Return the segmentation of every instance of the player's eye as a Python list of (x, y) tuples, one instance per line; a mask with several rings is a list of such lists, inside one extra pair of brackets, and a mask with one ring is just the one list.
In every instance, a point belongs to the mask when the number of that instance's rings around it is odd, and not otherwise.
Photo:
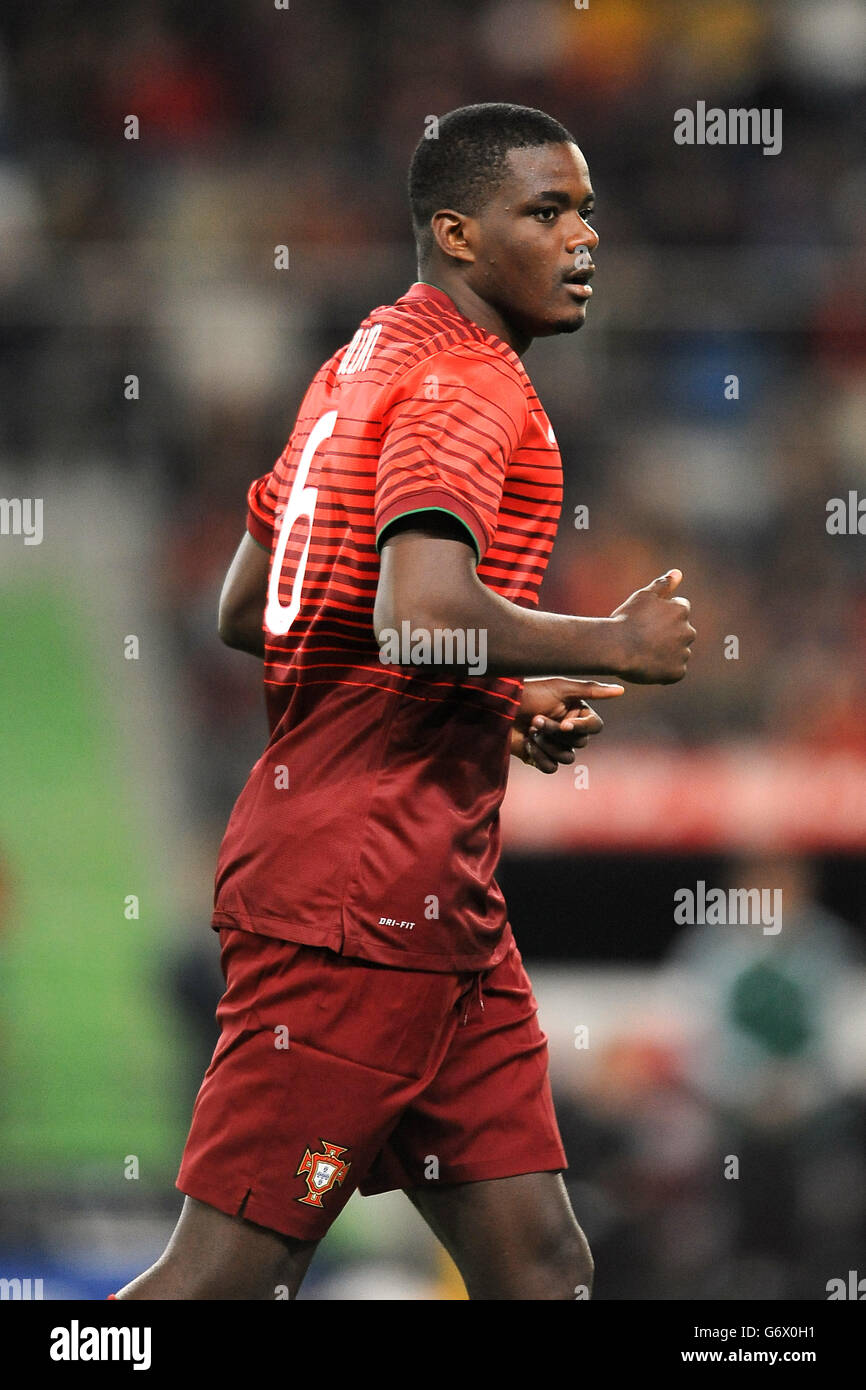
[(591, 223), (595, 215), (596, 210), (595, 207), (591, 207), (580, 214), (582, 220), (587, 224)]
[[(533, 215), (544, 222), (551, 223), (559, 213), (559, 208), (554, 205), (549, 205), (535, 209)], [(547, 214), (552, 214), (552, 216), (547, 216)]]

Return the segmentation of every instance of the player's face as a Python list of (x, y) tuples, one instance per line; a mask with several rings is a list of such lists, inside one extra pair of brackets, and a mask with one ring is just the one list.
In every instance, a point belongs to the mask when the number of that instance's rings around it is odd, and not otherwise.
[(521, 336), (532, 337), (575, 331), (583, 325), (591, 292), (588, 283), (593, 271), (592, 255), (599, 238), (588, 222), (595, 202), (586, 161), (576, 144), (563, 143), (509, 151), (509, 175), (475, 223), (475, 257), (468, 283), (477, 294), (490, 303)]

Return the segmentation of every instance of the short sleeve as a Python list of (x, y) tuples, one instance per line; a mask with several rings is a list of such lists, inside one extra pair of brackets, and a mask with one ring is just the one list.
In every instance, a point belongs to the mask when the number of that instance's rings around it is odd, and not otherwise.
[(376, 546), (387, 524), (409, 513), (431, 509), (447, 511), (466, 525), (481, 560), (494, 537), (508, 462), (524, 434), (529, 413), (524, 385), (514, 366), (489, 345), (468, 341), (434, 354), (401, 375), (383, 405), (382, 420), (384, 435), (378, 466), (375, 505)]
[(267, 549), (271, 549), (273, 532), (275, 521), (276, 495), (276, 483), (272, 471), (251, 482), (247, 494), (247, 509), (246, 529), (255, 541)]

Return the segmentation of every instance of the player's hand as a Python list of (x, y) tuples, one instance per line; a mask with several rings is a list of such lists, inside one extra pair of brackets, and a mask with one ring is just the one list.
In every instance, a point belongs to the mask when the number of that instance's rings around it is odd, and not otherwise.
[(599, 733), (603, 727), (603, 719), (584, 701), (586, 696), (598, 699), (615, 697), (626, 693), (621, 685), (561, 678), (551, 678), (540, 680), (527, 680), (524, 684), (520, 708), (511, 729), (511, 754), (546, 774), (554, 773), (559, 765), (574, 762), (574, 749), (586, 745), (590, 736)]
[(617, 670), (622, 677), (635, 683), (664, 684), (677, 682), (684, 677), (692, 643), (697, 635), (689, 620), (690, 603), (685, 599), (673, 593), (684, 577), (679, 569), (672, 569), (632, 595), (610, 615), (621, 623), (622, 660)]

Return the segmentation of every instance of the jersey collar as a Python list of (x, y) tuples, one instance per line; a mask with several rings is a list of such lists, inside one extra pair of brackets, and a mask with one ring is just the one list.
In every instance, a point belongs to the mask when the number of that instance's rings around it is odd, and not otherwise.
[(406, 301), (431, 300), (471, 324), (478, 331), (484, 334), (490, 341), (498, 343), (510, 353), (520, 369), (524, 370), (519, 356), (510, 345), (496, 335), (484, 329), (473, 320), (468, 318), (456, 305), (452, 299), (442, 290), (423, 281), (416, 281), (402, 297), (400, 302)]
[(459, 314), (461, 313), (452, 299), (443, 291), (427, 282), (417, 281), (411, 287), (401, 298), (411, 300), (430, 299), (437, 303), (441, 306)]

